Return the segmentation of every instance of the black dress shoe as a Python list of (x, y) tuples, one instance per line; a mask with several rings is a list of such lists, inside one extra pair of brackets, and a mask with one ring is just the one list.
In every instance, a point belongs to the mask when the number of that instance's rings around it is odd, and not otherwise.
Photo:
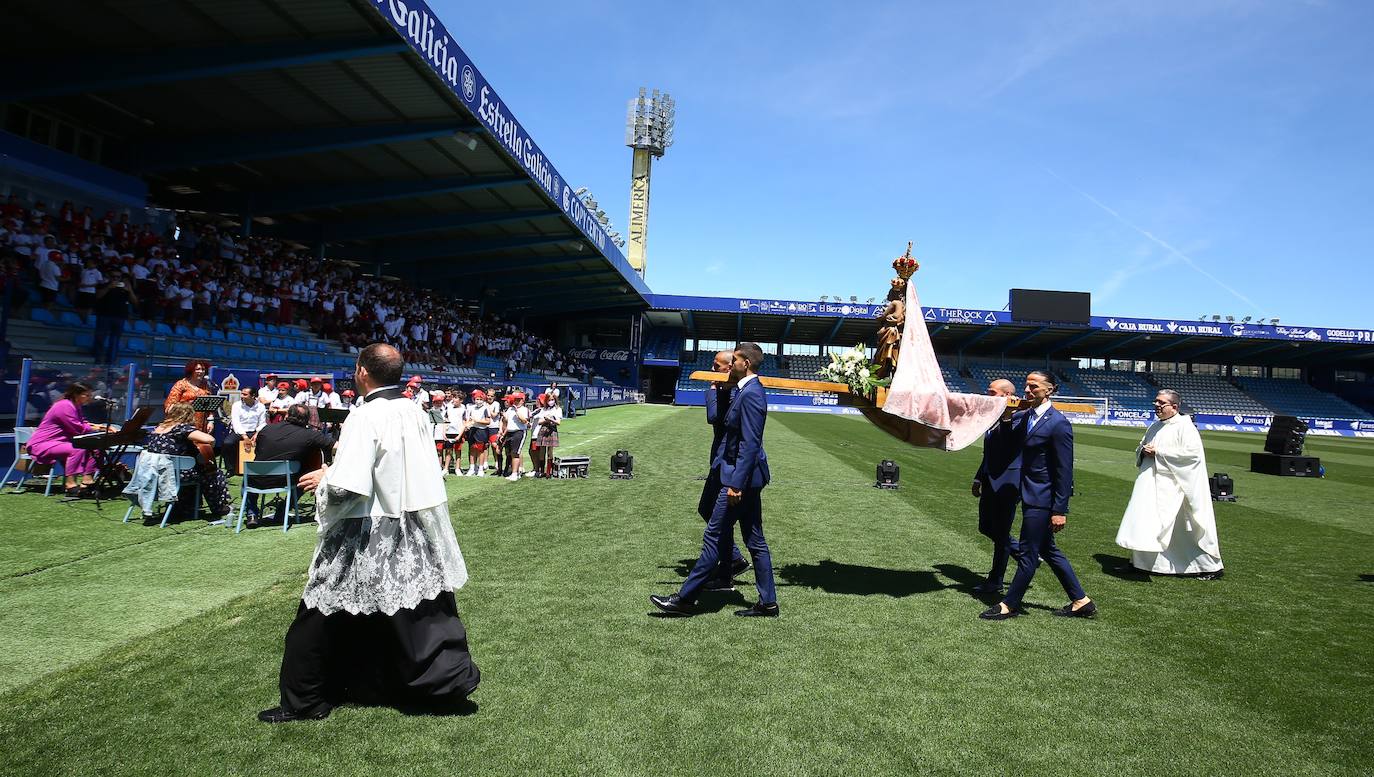
[(972, 590), (977, 593), (1003, 593), (1005, 588), (1004, 585), (990, 581), (985, 582), (975, 585)]
[(1196, 579), (1203, 580), (1213, 580), (1222, 579), (1225, 570), (1217, 570), (1213, 572), (1202, 573), (1196, 576)]
[(1001, 603), (999, 603), (980, 613), (978, 617), (985, 620), (1000, 621), (1010, 619), (1020, 615), (1022, 611), (1015, 609), (1009, 609), (1004, 613), (1001, 608)]
[(734, 611), (734, 616), (745, 617), (778, 617), (780, 613), (779, 606), (775, 603), (767, 604), (757, 603), (749, 608)]
[(666, 615), (672, 617), (688, 617), (694, 614), (686, 603), (682, 601), (678, 594), (673, 594), (669, 596), (653, 595), (649, 597), (652, 604)]
[(1069, 604), (1062, 608), (1053, 611), (1054, 616), (1068, 617), (1089, 618), (1094, 616), (1098, 610), (1093, 600), (1087, 603), (1075, 610), (1072, 603)]
[(263, 722), (271, 724), (284, 723), (307, 720), (322, 720), (329, 716), (331, 709), (327, 707), (324, 711), (307, 716), (302, 716), (278, 706), (258, 713), (258, 719)]
[(740, 575), (751, 568), (751, 564), (749, 560), (742, 557), (733, 561), (731, 567), (731, 577)]

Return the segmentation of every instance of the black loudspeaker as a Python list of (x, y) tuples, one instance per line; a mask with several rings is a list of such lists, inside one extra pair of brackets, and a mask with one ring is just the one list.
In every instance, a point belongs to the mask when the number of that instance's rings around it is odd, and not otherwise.
[(876, 479), (875, 486), (884, 489), (895, 489), (899, 488), (900, 470), (899, 466), (890, 460), (884, 460), (877, 465), (876, 474)]
[(633, 479), (633, 457), (625, 450), (618, 450), (611, 458), (611, 473), (610, 477), (613, 479)]
[(1266, 437), (1264, 450), (1271, 454), (1283, 456), (1301, 456), (1308, 428), (1307, 423), (1293, 416), (1275, 416)]
[(1321, 477), (1321, 466), (1319, 458), (1309, 456), (1287, 455), (1278, 455), (1266, 452), (1260, 453), (1251, 453), (1251, 472), (1281, 476), (1308, 477)]
[(1235, 502), (1236, 498), (1234, 494), (1234, 483), (1231, 477), (1225, 473), (1216, 473), (1208, 479), (1211, 497), (1214, 501)]

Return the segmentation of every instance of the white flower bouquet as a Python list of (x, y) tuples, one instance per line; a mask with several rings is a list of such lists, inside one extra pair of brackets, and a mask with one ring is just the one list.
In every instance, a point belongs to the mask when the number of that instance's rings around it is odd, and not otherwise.
[(851, 349), (842, 353), (830, 352), (831, 363), (817, 372), (820, 377), (833, 382), (843, 383), (849, 386), (852, 392), (866, 397), (877, 386), (890, 386), (890, 380), (876, 378), (877, 366), (869, 361), (863, 346), (860, 344)]

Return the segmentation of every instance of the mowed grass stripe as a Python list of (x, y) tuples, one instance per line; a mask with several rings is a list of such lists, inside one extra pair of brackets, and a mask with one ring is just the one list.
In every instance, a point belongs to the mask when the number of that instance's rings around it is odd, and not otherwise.
[[(859, 420), (773, 415), (767, 443), (778, 484), (763, 497), (785, 615), (778, 622), (741, 623), (727, 609), (753, 595), (750, 585), (703, 602), (712, 614), (682, 622), (650, 619), (645, 594), (673, 589), (699, 546), (701, 523), (694, 512), (709, 435), (699, 409), (621, 408), (579, 419), (588, 434), (648, 417), (638, 432), (591, 441), (598, 476), (588, 481), (510, 484), (490, 479), (450, 481), (455, 523), (475, 576), (458, 597), (484, 677), (477, 715), (463, 718), (410, 717), (388, 709), (344, 709), (324, 724), (270, 729), (251, 720), (252, 712), (272, 702), (282, 637), (299, 595), (299, 580), (262, 581), (259, 590), (0, 696), (4, 773), (164, 773), (167, 762), (186, 772), (370, 774), (389, 761), (420, 771), (479, 773), (694, 774), (715, 771), (766, 774), (1002, 774), (1037, 769), (1062, 774), (1254, 773), (1361, 774), (1372, 761), (1358, 721), (1367, 720), (1368, 627), (1302, 607), (1329, 595), (1367, 603), (1371, 587), (1332, 568), (1369, 565), (1363, 544), (1323, 554), (1318, 542), (1294, 541), (1308, 525), (1260, 516), (1222, 539), (1231, 573), (1213, 586), (1180, 580), (1124, 581), (1105, 574), (1094, 556), (1123, 553), (1112, 544), (1123, 480), (1086, 472), (1064, 544), (1105, 615), (1095, 623), (1063, 622), (1039, 612), (1009, 624), (986, 624), (973, 617), (982, 605), (965, 588), (986, 566), (989, 544), (976, 535), (976, 505), (966, 488), (979, 452), (948, 454), (904, 448)], [(869, 486), (877, 459), (902, 457), (903, 488), (893, 494)], [(603, 459), (618, 446), (636, 453), (636, 480), (612, 483)], [(1028, 600), (1055, 607), (1064, 595), (1045, 570)]]

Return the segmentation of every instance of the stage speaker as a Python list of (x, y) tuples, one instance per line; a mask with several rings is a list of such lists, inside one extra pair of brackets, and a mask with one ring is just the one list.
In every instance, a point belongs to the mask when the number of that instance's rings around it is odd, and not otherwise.
[(900, 469), (892, 460), (884, 460), (877, 465), (875, 487), (886, 489), (896, 489), (899, 487)]
[(1322, 477), (1322, 470), (1319, 458), (1309, 456), (1287, 455), (1278, 455), (1267, 452), (1261, 453), (1257, 452), (1251, 454), (1251, 472), (1281, 476), (1306, 477)]
[(586, 478), (589, 477), (590, 457), (585, 455), (573, 456), (554, 457), (554, 478), (561, 479)]
[(613, 479), (629, 479), (633, 478), (633, 457), (625, 450), (618, 450), (611, 458), (611, 472), (610, 477)]
[(1232, 479), (1227, 473), (1216, 473), (1208, 479), (1211, 497), (1214, 501), (1235, 502), (1236, 498), (1234, 494), (1234, 484)]
[(1308, 428), (1307, 423), (1293, 416), (1274, 416), (1264, 446), (1264, 450), (1271, 454), (1283, 456), (1301, 456)]

